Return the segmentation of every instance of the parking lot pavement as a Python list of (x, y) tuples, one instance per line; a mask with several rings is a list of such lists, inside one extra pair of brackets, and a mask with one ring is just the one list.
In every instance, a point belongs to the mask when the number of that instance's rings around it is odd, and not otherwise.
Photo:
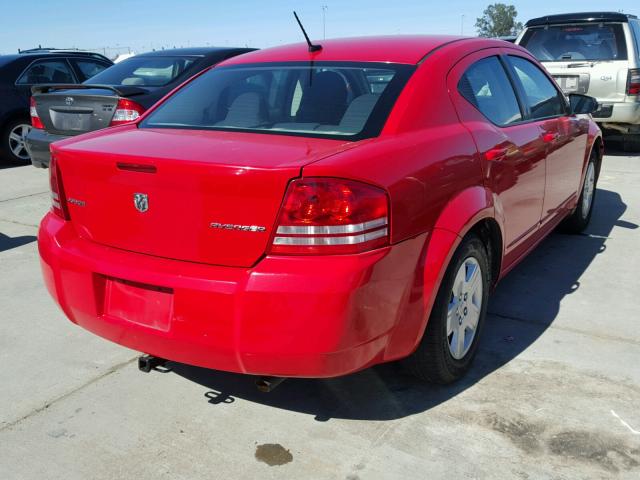
[(638, 282), (640, 233), (640, 157), (609, 155), (605, 158), (591, 227), (581, 236), (554, 234), (502, 282), (493, 299), (476, 364), (468, 378), (450, 387), (419, 385), (394, 365), (387, 365), (335, 380), (288, 380), (270, 394), (257, 393), (249, 378), (174, 364), (172, 372), (141, 374), (134, 363), (136, 353), (94, 337), (69, 323), (51, 301), (40, 279), (35, 236), (39, 219), (48, 207), (47, 172), (27, 167), (0, 170), (0, 383), (0, 470), (5, 479), (135, 479), (296, 478), (331, 479), (421, 478), (515, 479), (640, 478), (640, 343)]

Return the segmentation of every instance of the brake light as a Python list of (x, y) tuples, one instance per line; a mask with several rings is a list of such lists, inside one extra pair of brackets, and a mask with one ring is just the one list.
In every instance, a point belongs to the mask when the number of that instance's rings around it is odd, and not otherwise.
[(270, 251), (273, 254), (337, 254), (358, 253), (388, 245), (389, 241), (389, 225), (388, 198), (385, 191), (377, 187), (354, 181), (335, 178), (316, 177), (293, 180), (288, 187), (279, 216)]
[(134, 121), (146, 110), (139, 104), (128, 99), (120, 98), (118, 101), (114, 114), (111, 121), (110, 126), (120, 125)]
[(627, 95), (640, 95), (640, 69), (630, 69), (628, 74)]
[(60, 171), (55, 156), (52, 154), (49, 165), (50, 179), (50, 183), (52, 206), (52, 212), (65, 220), (70, 220), (70, 219), (65, 196)]
[(32, 96), (30, 99), (30, 107), (29, 112), (30, 110), (31, 123), (33, 128), (44, 129), (44, 126), (38, 114), (37, 109), (37, 105), (34, 97)]

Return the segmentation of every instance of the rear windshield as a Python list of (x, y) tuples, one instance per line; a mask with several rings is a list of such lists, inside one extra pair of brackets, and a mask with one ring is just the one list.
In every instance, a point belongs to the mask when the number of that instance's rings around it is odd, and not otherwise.
[(527, 30), (520, 44), (527, 49), (539, 60), (544, 62), (584, 60), (598, 61), (617, 60), (627, 60), (627, 51), (623, 29), (621, 24), (597, 24), (560, 25), (544, 27), (535, 27)]
[(200, 76), (166, 101), (142, 122), (141, 127), (156, 128), (181, 128), (241, 131), (323, 137), (335, 137), (356, 139), (375, 136), (379, 133), (398, 95), (414, 68), (409, 65), (336, 63), (319, 62), (311, 64), (304, 63), (246, 65), (215, 68)]
[(166, 85), (172, 81), (180, 75), (196, 61), (199, 57), (155, 56), (135, 56), (118, 63), (99, 73), (85, 83), (105, 85), (128, 85), (157, 87)]

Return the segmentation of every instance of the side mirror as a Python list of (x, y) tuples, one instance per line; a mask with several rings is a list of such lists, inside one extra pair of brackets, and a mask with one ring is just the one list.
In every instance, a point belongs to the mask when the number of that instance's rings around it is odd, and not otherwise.
[(573, 114), (591, 114), (597, 111), (599, 107), (599, 105), (596, 99), (592, 97), (584, 95), (578, 94), (570, 94), (569, 97), (571, 112)]

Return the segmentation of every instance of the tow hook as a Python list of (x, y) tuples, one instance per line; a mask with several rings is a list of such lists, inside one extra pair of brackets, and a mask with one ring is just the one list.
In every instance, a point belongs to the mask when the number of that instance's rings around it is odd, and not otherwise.
[(260, 392), (267, 393), (271, 392), (278, 386), (287, 378), (283, 377), (270, 377), (259, 377), (256, 381), (256, 386)]
[(151, 355), (145, 355), (138, 357), (138, 366), (139, 370), (143, 372), (148, 373), (152, 370), (156, 369), (158, 367), (164, 367), (168, 360), (162, 358)]

